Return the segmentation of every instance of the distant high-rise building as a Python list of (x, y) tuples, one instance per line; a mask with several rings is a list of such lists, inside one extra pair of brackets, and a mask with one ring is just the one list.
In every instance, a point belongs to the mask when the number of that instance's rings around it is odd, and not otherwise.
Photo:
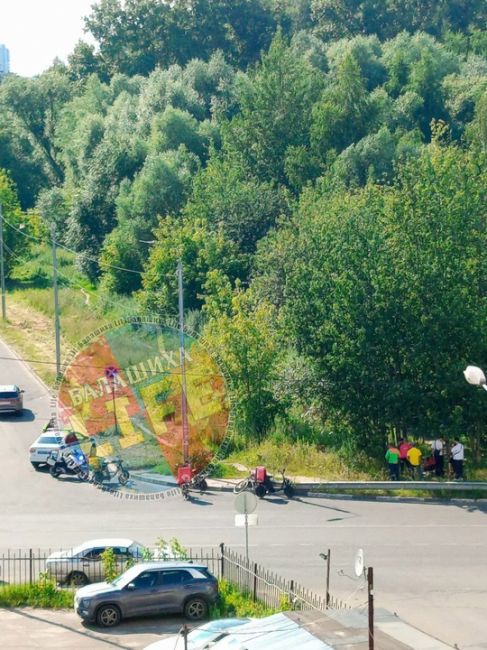
[(0, 44), (0, 77), (10, 72), (9, 51), (5, 45)]

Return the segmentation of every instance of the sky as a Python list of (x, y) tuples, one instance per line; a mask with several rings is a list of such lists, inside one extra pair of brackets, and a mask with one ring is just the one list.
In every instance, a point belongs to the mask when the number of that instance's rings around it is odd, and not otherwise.
[(91, 7), (97, 0), (3, 0), (1, 4), (0, 17), (0, 43), (8, 48), (10, 55), (10, 72), (23, 76), (33, 76), (42, 72), (48, 68), (56, 57), (66, 62), (67, 55), (71, 53), (80, 37), (89, 42), (94, 42), (83, 33), (83, 18), (91, 13)]

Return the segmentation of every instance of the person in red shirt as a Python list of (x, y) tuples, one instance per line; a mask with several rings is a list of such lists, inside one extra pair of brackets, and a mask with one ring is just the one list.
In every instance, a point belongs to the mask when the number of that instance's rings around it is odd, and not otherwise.
[(411, 471), (411, 467), (407, 456), (408, 452), (414, 445), (404, 439), (401, 439), (398, 445), (401, 475), (405, 475), (406, 471), (407, 470)]

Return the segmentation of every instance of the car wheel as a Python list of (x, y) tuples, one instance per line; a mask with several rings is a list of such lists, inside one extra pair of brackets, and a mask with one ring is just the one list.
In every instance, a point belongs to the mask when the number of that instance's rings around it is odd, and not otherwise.
[(120, 611), (118, 607), (114, 605), (105, 605), (100, 607), (97, 611), (96, 616), (96, 620), (98, 624), (103, 627), (111, 627), (115, 626), (119, 624), (121, 619), (121, 615)]
[(207, 616), (208, 612), (208, 605), (206, 601), (202, 598), (191, 598), (185, 603), (184, 613), (186, 618), (190, 620), (201, 620)]
[(77, 571), (73, 571), (68, 577), (66, 582), (72, 586), (79, 587), (87, 585), (89, 581), (87, 577), (83, 572)]
[(41, 463), (37, 462), (35, 462), (31, 461), (31, 464), (33, 468), (37, 471), (38, 470)]

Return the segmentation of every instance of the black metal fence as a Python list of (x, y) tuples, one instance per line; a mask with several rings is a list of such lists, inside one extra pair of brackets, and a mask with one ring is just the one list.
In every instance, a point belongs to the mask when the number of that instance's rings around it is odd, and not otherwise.
[[(184, 560), (203, 563), (218, 579), (224, 579), (249, 595), (255, 601), (260, 601), (270, 608), (309, 610), (344, 609), (350, 606), (331, 595), (319, 595), (306, 588), (294, 580), (287, 579), (228, 548), (222, 544), (218, 547), (184, 549)], [(61, 551), (34, 549), (18, 549), (9, 551), (0, 555), (0, 585), (19, 584), (31, 584), (40, 580), (45, 576), (74, 587), (90, 582), (97, 582), (105, 580), (105, 566), (101, 559), (89, 558), (74, 559), (66, 558)], [(119, 574), (134, 562), (115, 557), (116, 570)], [(149, 549), (153, 557), (160, 555), (161, 549)], [(149, 557), (137, 559), (137, 562), (151, 561)]]

